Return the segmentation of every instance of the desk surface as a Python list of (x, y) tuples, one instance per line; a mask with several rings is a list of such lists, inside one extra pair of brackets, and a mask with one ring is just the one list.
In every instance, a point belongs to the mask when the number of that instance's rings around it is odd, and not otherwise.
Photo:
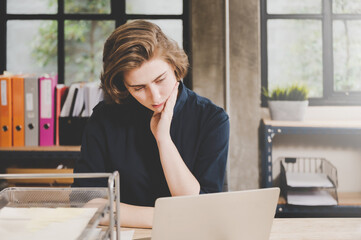
[(332, 120), (326, 121), (316, 120), (296, 121), (278, 121), (266, 119), (262, 119), (265, 125), (269, 125), (275, 127), (302, 127), (329, 128), (361, 128), (361, 121), (351, 120), (343, 120), (345, 121), (339, 120)]
[[(278, 218), (274, 220), (270, 236), (270, 240), (361, 240), (361, 218), (291, 218)], [(151, 229), (135, 229), (134, 239), (140, 239), (151, 236)]]
[(361, 239), (361, 218), (310, 218), (312, 219), (303, 218), (283, 219), (279, 218), (274, 220), (271, 232), (270, 240), (317, 240), (352, 240)]

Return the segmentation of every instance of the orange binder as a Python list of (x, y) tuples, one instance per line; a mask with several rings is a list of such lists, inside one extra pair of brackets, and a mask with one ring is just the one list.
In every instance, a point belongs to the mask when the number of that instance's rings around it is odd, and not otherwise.
[(11, 90), (12, 86), (12, 79), (10, 76), (0, 75), (0, 130), (0, 147), (8, 147), (12, 146), (12, 96), (11, 98), (12, 92)]
[(59, 142), (59, 120), (61, 109), (65, 101), (69, 88), (70, 87), (63, 85), (65, 84), (57, 84), (55, 90), (56, 99), (55, 104), (55, 123), (56, 121), (55, 130), (55, 145), (60, 145)]
[(12, 129), (13, 137), (13, 146), (24, 146), (25, 144), (25, 136), (24, 131), (25, 133), (24, 122), (24, 77), (19, 75), (17, 75), (12, 77), (12, 100), (13, 112), (12, 123), (13, 131)]

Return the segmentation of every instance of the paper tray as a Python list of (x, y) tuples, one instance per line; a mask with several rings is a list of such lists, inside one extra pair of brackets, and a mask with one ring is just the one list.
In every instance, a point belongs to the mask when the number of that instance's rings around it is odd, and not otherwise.
[[(59, 208), (74, 209), (84, 208), (86, 203), (93, 199), (102, 198), (108, 200), (106, 205), (96, 207), (98, 209), (90, 208), (86, 209), (95, 211), (90, 215), (91, 219), (87, 222), (85, 227), (77, 239), (105, 239), (115, 239), (113, 232), (113, 228), (115, 225), (117, 230), (116, 234), (118, 240), (120, 231), (119, 226), (119, 204), (116, 204), (116, 214), (110, 214), (109, 226), (97, 236), (93, 237), (94, 230), (97, 228), (102, 217), (106, 214), (113, 211), (113, 202), (119, 202), (119, 176), (117, 172), (113, 174), (0, 174), (0, 179), (31, 178), (68, 177), (80, 177), (84, 178), (99, 177), (109, 177), (108, 181), (109, 185), (108, 188), (46, 188), (18, 187), (6, 188), (0, 192), (0, 213), (2, 209), (11, 210), (21, 208), (20, 210), (24, 210), (24, 208), (33, 208), (36, 210), (41, 208), (47, 210), (56, 208), (62, 210)], [(114, 190), (114, 181), (116, 186)]]
[(311, 157), (283, 157), (278, 159), (281, 168), (280, 179), (281, 192), (288, 204), (294, 205), (311, 206), (330, 206), (337, 205), (338, 203), (337, 184), (338, 186), (337, 169), (330, 162), (323, 158)]

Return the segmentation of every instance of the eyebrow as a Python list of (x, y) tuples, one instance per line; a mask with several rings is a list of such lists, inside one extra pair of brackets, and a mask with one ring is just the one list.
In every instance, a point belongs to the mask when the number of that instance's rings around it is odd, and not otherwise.
[[(146, 85), (144, 84), (134, 85), (130, 85), (126, 83), (127, 86), (130, 87), (141, 87)], [(166, 71), (164, 72), (154, 79), (152, 82), (156, 81), (164, 75), (165, 75)]]

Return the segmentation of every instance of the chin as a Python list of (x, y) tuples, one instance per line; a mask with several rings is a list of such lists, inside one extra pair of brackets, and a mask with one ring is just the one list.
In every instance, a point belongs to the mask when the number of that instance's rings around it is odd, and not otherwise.
[(154, 113), (159, 113), (163, 110), (161, 109), (154, 109), (154, 111), (153, 109)]
[(162, 111), (164, 107), (163, 105), (161, 108), (158, 108), (152, 109), (155, 113), (159, 113), (162, 112)]

